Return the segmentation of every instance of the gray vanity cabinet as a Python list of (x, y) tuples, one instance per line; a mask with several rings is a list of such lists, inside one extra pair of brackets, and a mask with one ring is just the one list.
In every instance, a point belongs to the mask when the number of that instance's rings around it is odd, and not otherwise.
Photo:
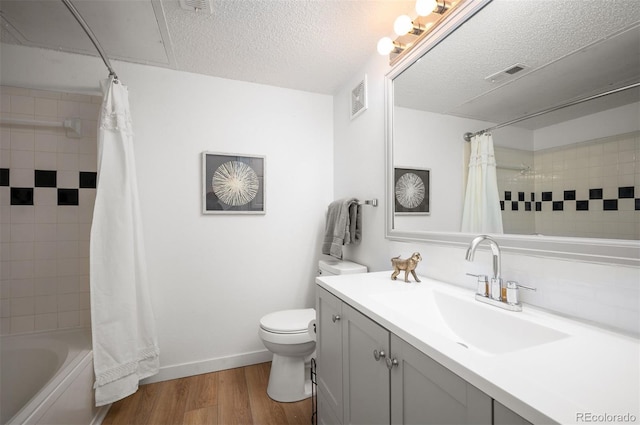
[(342, 341), (342, 301), (327, 291), (318, 287), (318, 295), (316, 301), (316, 322), (317, 342), (316, 347), (318, 398), (318, 423), (331, 423), (328, 418), (334, 418), (338, 420), (337, 424), (343, 424), (343, 364)]
[(514, 412), (502, 404), (495, 400), (493, 400), (494, 411), (494, 415), (493, 420), (495, 425), (532, 425), (531, 423)]
[(470, 384), (411, 345), (392, 334), (391, 338), (392, 356), (397, 362), (391, 370), (391, 424), (470, 424), (479, 425), (492, 423), (492, 399), (487, 395)]
[(343, 357), (344, 373), (343, 378), (344, 400), (344, 424), (366, 424), (373, 425), (389, 423), (390, 413), (390, 405), (389, 370), (386, 363), (386, 359), (389, 352), (389, 339), (390, 333), (385, 329), (347, 304), (343, 304)]
[(317, 307), (317, 341), (318, 423), (323, 425), (334, 424), (492, 424), (492, 402), (491, 398), (403, 340), (322, 288), (318, 287)]

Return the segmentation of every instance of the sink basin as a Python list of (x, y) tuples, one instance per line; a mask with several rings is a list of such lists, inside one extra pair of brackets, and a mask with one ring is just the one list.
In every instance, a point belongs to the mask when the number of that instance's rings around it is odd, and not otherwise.
[(467, 297), (459, 294), (452, 294), (436, 289), (416, 288), (416, 290), (385, 293), (371, 295), (375, 300), (399, 315), (428, 328), (465, 347), (489, 355), (502, 354), (550, 343), (568, 337), (567, 334), (519, 316), (521, 314), (500, 309), (496, 307), (480, 303), (474, 299), (473, 293)]

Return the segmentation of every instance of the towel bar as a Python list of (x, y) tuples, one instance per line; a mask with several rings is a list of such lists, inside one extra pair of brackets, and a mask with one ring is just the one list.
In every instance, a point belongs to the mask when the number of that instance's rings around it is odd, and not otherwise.
[(374, 198), (375, 199), (367, 200), (366, 200), (362, 202), (358, 202), (359, 205), (370, 205), (374, 207), (377, 207), (378, 205), (378, 199)]

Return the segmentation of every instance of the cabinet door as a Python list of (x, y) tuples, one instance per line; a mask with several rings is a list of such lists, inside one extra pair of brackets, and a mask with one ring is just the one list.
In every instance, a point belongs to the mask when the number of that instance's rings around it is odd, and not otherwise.
[(374, 350), (383, 351), (386, 356), (389, 351), (389, 331), (347, 305), (343, 303), (343, 354), (344, 376), (344, 424), (390, 424), (389, 371), (385, 362), (386, 357), (380, 357), (377, 361), (374, 355)]
[(531, 423), (497, 401), (493, 399), (494, 407), (494, 419), (493, 423), (496, 425), (531, 425)]
[(335, 417), (342, 423), (343, 413), (343, 377), (342, 354), (342, 301), (322, 288), (317, 287), (316, 309), (317, 315), (316, 328), (317, 332), (316, 357), (316, 363), (318, 391), (323, 393), (325, 406), (331, 409)]
[(397, 359), (398, 363), (391, 371), (391, 424), (491, 424), (492, 418), (492, 402), (491, 398), (397, 336), (391, 335), (392, 358)]

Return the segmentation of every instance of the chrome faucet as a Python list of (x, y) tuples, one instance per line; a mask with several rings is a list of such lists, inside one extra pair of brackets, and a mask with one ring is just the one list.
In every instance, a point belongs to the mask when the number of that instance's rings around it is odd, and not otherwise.
[(487, 235), (479, 235), (472, 240), (466, 252), (466, 261), (473, 261), (476, 249), (483, 241), (487, 241), (490, 246), (493, 256), (493, 276), (489, 284), (487, 277), (483, 275), (471, 275), (477, 277), (477, 290), (475, 296), (476, 300), (489, 304), (513, 311), (522, 311), (522, 306), (518, 298), (518, 288), (523, 288), (536, 291), (534, 288), (518, 284), (517, 282), (509, 281), (506, 286), (503, 283), (501, 272), (501, 251), (499, 245), (494, 239)]

